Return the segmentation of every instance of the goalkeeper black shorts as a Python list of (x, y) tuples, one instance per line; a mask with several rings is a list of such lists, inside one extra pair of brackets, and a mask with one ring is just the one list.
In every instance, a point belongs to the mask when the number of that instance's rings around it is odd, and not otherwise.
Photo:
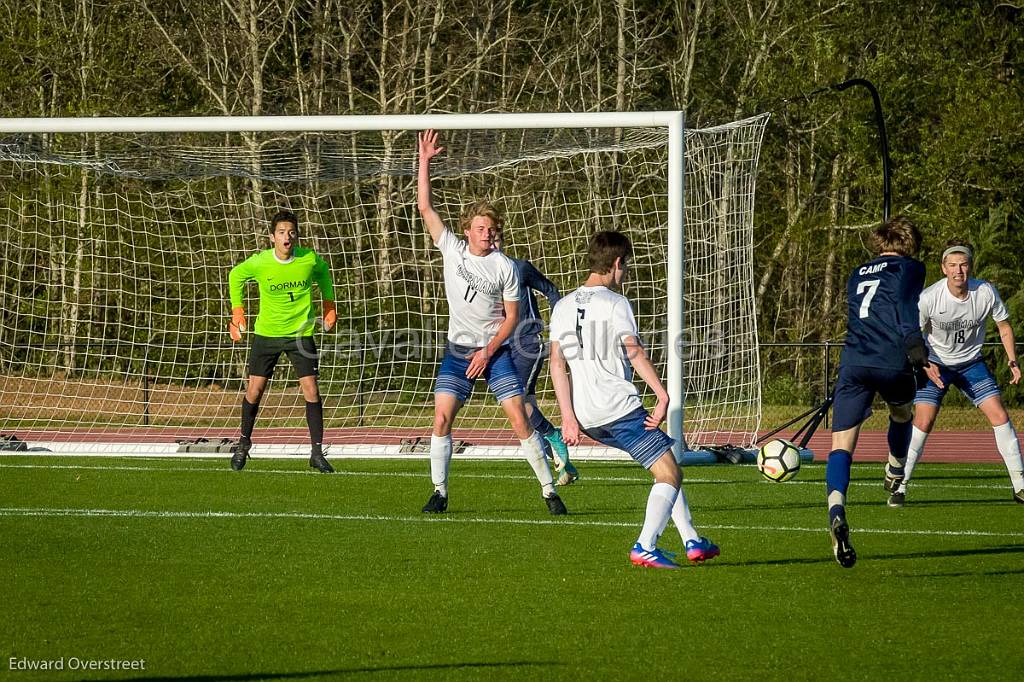
[(249, 375), (271, 378), (282, 352), (287, 354), (299, 378), (318, 375), (319, 359), (318, 349), (312, 336), (284, 337), (267, 337), (254, 334), (249, 361)]

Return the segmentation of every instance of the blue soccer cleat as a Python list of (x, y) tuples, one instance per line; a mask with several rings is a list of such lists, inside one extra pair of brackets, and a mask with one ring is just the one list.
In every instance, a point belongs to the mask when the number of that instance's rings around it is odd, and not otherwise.
[(646, 550), (637, 542), (633, 547), (630, 553), (630, 560), (633, 565), (655, 568), (670, 569), (680, 568), (679, 566), (666, 555), (666, 553), (656, 547), (652, 550)]
[(568, 447), (563, 440), (560, 429), (555, 428), (552, 433), (543, 437), (550, 446), (552, 451), (557, 473), (557, 485), (564, 486), (570, 485), (579, 478), (578, 471), (574, 465), (570, 463)]
[(702, 563), (707, 560), (712, 559), (720, 555), (720, 548), (706, 537), (699, 537), (698, 539), (687, 541), (685, 545), (687, 560), (697, 563)]

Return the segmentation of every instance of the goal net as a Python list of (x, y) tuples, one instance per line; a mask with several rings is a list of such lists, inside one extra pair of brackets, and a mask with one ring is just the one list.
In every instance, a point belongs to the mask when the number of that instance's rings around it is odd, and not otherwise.
[[(298, 212), (303, 244), (313, 248), (330, 264), (338, 310), (337, 329), (316, 335), (329, 455), (416, 455), (415, 439), (428, 436), (432, 423), (432, 389), (448, 325), (440, 256), (416, 213), (416, 128), (438, 127), (447, 152), (433, 162), (435, 206), (455, 233), (461, 208), (478, 197), (494, 200), (506, 215), (505, 252), (529, 260), (565, 293), (580, 285), (586, 276), (585, 247), (595, 230), (618, 229), (628, 233), (636, 249), (626, 293), (633, 303), (641, 335), (674, 397), (670, 432), (690, 445), (752, 443), (760, 421), (759, 367), (752, 284), (752, 216), (758, 153), (767, 115), (718, 127), (672, 132), (672, 125), (563, 114), (558, 125), (518, 127), (497, 116), (287, 118), (292, 130), (273, 129), (266, 119), (249, 119), (265, 129), (216, 130), (217, 119), (199, 119), (201, 126), (177, 126), (182, 119), (110, 119), (80, 133), (68, 119), (40, 120), (0, 119), (0, 293), (4, 301), (0, 333), (0, 430), (33, 446), (66, 452), (149, 454), (181, 451), (180, 440), (237, 438), (251, 334), (235, 345), (228, 336), (228, 270), (255, 251), (268, 248), (269, 217), (283, 207)], [(254, 454), (303, 452), (308, 441), (301, 393), (289, 361), (283, 356), (262, 402), (254, 436)], [(459, 415), (454, 436), (464, 454), (501, 454), (516, 442), (492, 396), (481, 385)], [(546, 370), (538, 383), (538, 404), (557, 426), (560, 420)], [(251, 322), (260, 306), (252, 284), (245, 305)]]

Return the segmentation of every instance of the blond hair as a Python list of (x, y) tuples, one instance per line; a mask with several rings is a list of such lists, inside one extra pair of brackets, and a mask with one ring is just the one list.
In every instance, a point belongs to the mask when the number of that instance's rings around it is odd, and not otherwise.
[(471, 225), (473, 218), (480, 216), (490, 218), (492, 221), (496, 230), (502, 231), (504, 224), (504, 218), (499, 210), (490, 202), (486, 200), (480, 200), (465, 208), (461, 215), (459, 223), (460, 229), (464, 231), (468, 229)]

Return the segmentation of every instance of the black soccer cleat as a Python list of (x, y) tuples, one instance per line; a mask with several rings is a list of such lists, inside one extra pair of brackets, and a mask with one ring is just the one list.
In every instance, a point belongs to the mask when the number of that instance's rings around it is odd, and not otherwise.
[(1024, 504), (1024, 489), (1020, 489), (1022, 490), (1015, 491), (1013, 497), (1014, 501), (1019, 504)]
[(448, 504), (448, 498), (440, 493), (436, 489), (422, 509), (422, 513), (430, 513), (434, 514), (446, 512)]
[(888, 506), (895, 508), (900, 508), (904, 506), (905, 502), (905, 492), (901, 492), (897, 491), (892, 493), (889, 498), (888, 502)]
[(314, 446), (313, 445), (309, 462), (309, 467), (316, 469), (322, 473), (334, 473), (335, 470), (322, 453), (320, 446)]
[(243, 469), (249, 456), (249, 452), (252, 446), (251, 440), (242, 436), (232, 450), (231, 464), (231, 468), (236, 471)]
[(552, 494), (551, 496), (543, 498), (548, 508), (550, 514), (556, 516), (565, 515), (569, 514), (560, 497), (556, 494)]
[(835, 560), (844, 568), (849, 568), (853, 567), (857, 559), (856, 553), (850, 542), (849, 535), (849, 527), (843, 514), (839, 514), (830, 524), (830, 532)]

